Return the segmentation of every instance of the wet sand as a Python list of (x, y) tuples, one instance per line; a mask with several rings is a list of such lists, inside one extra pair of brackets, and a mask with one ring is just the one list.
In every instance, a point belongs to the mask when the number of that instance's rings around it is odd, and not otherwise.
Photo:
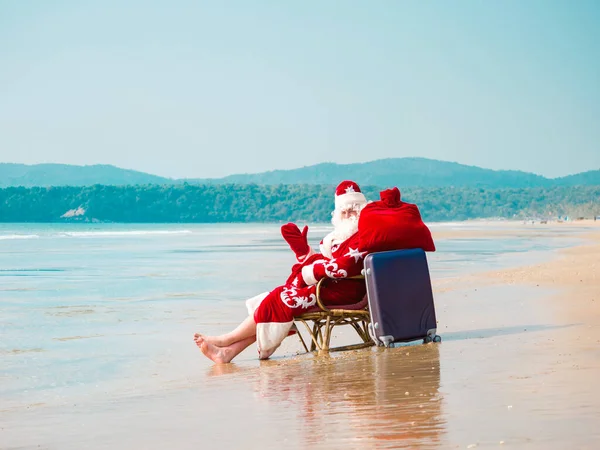
[[(454, 295), (463, 292), (464, 304), (457, 308), (458, 304), (444, 306), (440, 321), (456, 326), (469, 327), (466, 322), (488, 324), (492, 321), (499, 323), (498, 336), (504, 336), (478, 355), (471, 343), (463, 341), (456, 359), (448, 364), (469, 364), (474, 372), (464, 382), (461, 398), (464, 402), (462, 414), (450, 415), (452, 425), (447, 428), (458, 437), (449, 440), (449, 444), (486, 446), (503, 441), (505, 445), (514, 444), (519, 448), (600, 448), (600, 388), (597, 382), (600, 376), (600, 225), (590, 221), (555, 225), (557, 231), (565, 227), (589, 227), (580, 237), (586, 240), (584, 244), (558, 252), (545, 263), (479, 274), (454, 280), (442, 289), (451, 292), (459, 285), (464, 289), (454, 291)], [(490, 308), (484, 293), (497, 293), (506, 292), (496, 312)], [(462, 428), (458, 423), (462, 415), (467, 420)], [(468, 399), (472, 389), (476, 396)], [(447, 340), (443, 352), (449, 347)]]
[[(322, 355), (297, 354), (301, 348), (295, 336), (285, 341), (274, 360), (258, 362), (252, 346), (234, 364), (214, 366), (201, 356), (191, 341), (191, 334), (202, 325), (190, 320), (188, 335), (174, 336), (169, 356), (156, 356), (161, 370), (155, 373), (141, 372), (103, 395), (83, 394), (68, 404), (30, 405), (26, 408), (1, 407), (0, 448), (50, 448), (54, 449), (115, 448), (308, 448), (485, 448), (600, 449), (600, 317), (600, 227), (590, 223), (531, 227), (531, 231), (504, 229), (498, 239), (518, 233), (553, 234), (568, 226), (585, 226), (583, 245), (554, 253), (548, 261), (534, 266), (479, 273), (434, 284), (441, 344), (413, 345), (386, 350), (375, 348)], [(337, 345), (356, 341), (348, 331), (338, 331), (332, 338)], [(207, 332), (220, 332), (234, 324), (207, 324)], [(469, 237), (467, 229), (445, 238)]]

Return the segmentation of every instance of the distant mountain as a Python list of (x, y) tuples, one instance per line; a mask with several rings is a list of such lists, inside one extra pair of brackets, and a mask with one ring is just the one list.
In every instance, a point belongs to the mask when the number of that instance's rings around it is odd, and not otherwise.
[(288, 184), (333, 184), (344, 179), (351, 179), (362, 185), (414, 187), (470, 187), (503, 188), (542, 187), (553, 185), (553, 181), (542, 176), (520, 171), (492, 170), (450, 162), (419, 158), (392, 158), (363, 163), (346, 164), (324, 163), (292, 170), (278, 170), (255, 174), (247, 174), (233, 175), (218, 179), (186, 180), (190, 182), (216, 184), (232, 183), (241, 184), (255, 183), (261, 185)]
[(600, 170), (594, 170), (590, 171), (584, 172), (578, 174), (557, 178), (553, 180), (555, 185), (566, 186), (585, 185), (589, 186), (594, 185), (600, 185)]
[(386, 187), (397, 185), (401, 188), (414, 187), (424, 188), (439, 187), (500, 188), (520, 188), (585, 185), (590, 186), (600, 185), (600, 169), (559, 178), (551, 179), (538, 175), (521, 171), (493, 170), (456, 163), (420, 158), (391, 158), (362, 163), (346, 164), (325, 163), (289, 170), (278, 170), (254, 174), (239, 174), (217, 179), (172, 179), (107, 165), (76, 166), (72, 165), (52, 164), (25, 165), (21, 164), (0, 164), (0, 188), (15, 186), (33, 187), (60, 186), (88, 186), (96, 184), (108, 185), (179, 184), (186, 182), (190, 184), (252, 184), (265, 185), (288, 184), (333, 185), (344, 179), (352, 179), (363, 185)]
[(82, 166), (59, 164), (44, 164), (30, 165), (6, 163), (0, 163), (0, 188), (15, 186), (31, 187), (36, 186), (88, 186), (96, 184), (109, 185), (163, 184), (172, 184), (173, 180), (132, 170), (123, 169), (110, 165), (96, 165)]

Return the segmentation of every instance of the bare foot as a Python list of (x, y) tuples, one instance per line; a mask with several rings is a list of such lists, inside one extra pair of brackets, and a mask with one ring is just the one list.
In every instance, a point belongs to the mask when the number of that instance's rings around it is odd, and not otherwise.
[(235, 355), (228, 347), (222, 348), (207, 342), (208, 341), (203, 341), (199, 344), (197, 340), (197, 344), (202, 352), (206, 357), (210, 359), (214, 362), (218, 364), (228, 363), (232, 360)]
[(203, 335), (197, 332), (194, 336), (194, 340), (197, 342), (200, 338), (204, 341), (214, 345), (218, 347), (226, 347), (232, 344), (231, 343), (221, 337), (217, 336), (209, 336)]

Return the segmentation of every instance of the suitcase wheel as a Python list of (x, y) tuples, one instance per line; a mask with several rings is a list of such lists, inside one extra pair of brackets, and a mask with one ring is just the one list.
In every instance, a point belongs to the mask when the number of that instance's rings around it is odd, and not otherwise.
[(383, 343), (384, 347), (388, 348), (392, 347), (393, 341), (393, 337), (391, 336), (380, 336), (379, 340)]
[(423, 339), (423, 343), (425, 344), (433, 342), (438, 343), (442, 341), (442, 340), (441, 336), (437, 335), (428, 335)]

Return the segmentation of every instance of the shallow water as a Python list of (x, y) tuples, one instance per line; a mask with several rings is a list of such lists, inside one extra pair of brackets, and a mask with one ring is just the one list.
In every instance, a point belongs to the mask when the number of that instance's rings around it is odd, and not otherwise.
[[(214, 366), (198, 354), (190, 338), (194, 331), (217, 333), (229, 330), (246, 315), (242, 300), (279, 284), (293, 260), (275, 225), (70, 225), (0, 224), (0, 391), (4, 428), (2, 434), (11, 446), (44, 444), (49, 448), (126, 448), (130, 445), (161, 448), (156, 439), (184, 437), (179, 448), (191, 448), (193, 443), (216, 445), (219, 441), (249, 448), (284, 442), (293, 448), (315, 447), (384, 448), (412, 447), (429, 448), (449, 442), (448, 410), (455, 420), (456, 391), (444, 388), (444, 377), (450, 386), (470, 369), (454, 365), (466, 341), (517, 339), (522, 325), (543, 334), (551, 320), (531, 306), (520, 310), (516, 326), (513, 310), (507, 311), (497, 290), (485, 297), (478, 327), (475, 313), (472, 328), (451, 315), (463, 298), (456, 293), (437, 297), (438, 316), (450, 323), (439, 330), (447, 333), (444, 346), (422, 346), (386, 351), (375, 349), (316, 357), (303, 355), (292, 358), (301, 348), (296, 339), (287, 339), (272, 361), (259, 363), (252, 348), (243, 353), (235, 365)], [(503, 239), (479, 237), (437, 241), (438, 252), (428, 255), (434, 280), (486, 270), (547, 259), (551, 250), (576, 243), (579, 230), (558, 233), (540, 230), (536, 238), (519, 234), (520, 225), (513, 225), (516, 235)], [(311, 227), (310, 241), (315, 246), (328, 228), (320, 225)], [(433, 225), (445, 229), (490, 229), (490, 225)], [(513, 306), (522, 298), (540, 295), (521, 290), (510, 295)], [(227, 431), (232, 417), (248, 439)], [(144, 431), (148, 423), (154, 424), (150, 433)], [(354, 338), (341, 333), (340, 340)], [(259, 428), (268, 423), (268, 432)]]

